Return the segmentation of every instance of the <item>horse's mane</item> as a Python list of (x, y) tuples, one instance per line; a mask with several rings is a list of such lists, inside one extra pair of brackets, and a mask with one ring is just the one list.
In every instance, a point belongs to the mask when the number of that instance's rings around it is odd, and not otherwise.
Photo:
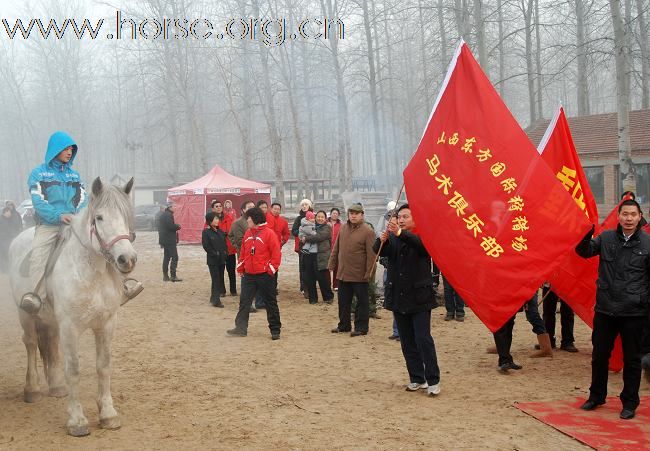
[(134, 221), (133, 208), (129, 196), (119, 187), (112, 185), (104, 184), (102, 190), (98, 195), (92, 194), (88, 203), (86, 211), (86, 215), (90, 218), (94, 217), (95, 210), (101, 208), (106, 208), (117, 209), (125, 219), (129, 228), (131, 231), (135, 230), (134, 225)]

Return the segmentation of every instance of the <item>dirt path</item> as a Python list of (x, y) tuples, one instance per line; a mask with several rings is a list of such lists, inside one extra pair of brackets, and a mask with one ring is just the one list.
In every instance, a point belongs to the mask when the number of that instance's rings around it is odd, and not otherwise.
[[(513, 349), (515, 358), (525, 369), (509, 375), (497, 374), (495, 356), (485, 354), (484, 349), (493, 342), (486, 328), (469, 312), (465, 323), (443, 322), (444, 308), (434, 309), (432, 329), (442, 373), (442, 392), (437, 398), (403, 391), (408, 378), (398, 343), (386, 339), (392, 329), (390, 312), (381, 311), (382, 319), (371, 321), (369, 336), (353, 338), (328, 332), (337, 322), (337, 306), (308, 305), (297, 289), (297, 260), (287, 245), (280, 278), (280, 305), (283, 327), (281, 340), (271, 342), (264, 312), (252, 315), (248, 338), (228, 338), (224, 331), (233, 326), (238, 299), (225, 297), (226, 309), (215, 309), (208, 304), (209, 278), (202, 248), (195, 246), (180, 246), (179, 275), (185, 279), (182, 283), (163, 283), (160, 274), (161, 252), (152, 233), (138, 233), (139, 264), (134, 276), (145, 282), (146, 291), (122, 309), (113, 348), (113, 396), (124, 426), (118, 431), (99, 430), (95, 401), (94, 346), (91, 332), (84, 333), (81, 349), (82, 399), (91, 427), (91, 436), (77, 439), (65, 435), (65, 399), (46, 398), (37, 405), (22, 402), (26, 358), (15, 306), (8, 296), (8, 278), (1, 274), (0, 278), (0, 449), (417, 449), (586, 449), (580, 443), (518, 411), (512, 404), (518, 402), (563, 399), (586, 394), (590, 379), (589, 331), (581, 322), (575, 326), (579, 354), (557, 353), (554, 359), (529, 359), (534, 337), (522, 314), (517, 319)], [(610, 378), (610, 393), (620, 392), (621, 376)]]

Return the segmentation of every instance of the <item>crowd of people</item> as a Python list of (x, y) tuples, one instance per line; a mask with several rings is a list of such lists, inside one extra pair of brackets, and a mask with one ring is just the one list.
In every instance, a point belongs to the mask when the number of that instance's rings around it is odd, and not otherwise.
[[(281, 214), (281, 203), (243, 201), (237, 219), (231, 200), (214, 200), (206, 214), (202, 242), (211, 278), (210, 304), (223, 308), (221, 298), (226, 295), (225, 273), (228, 273), (230, 295), (237, 295), (236, 271), (241, 275), (239, 307), (234, 326), (226, 334), (243, 337), (247, 335), (250, 312), (265, 308), (271, 339), (280, 340), (282, 325), (277, 299), (282, 247), (294, 236), (294, 251), (298, 253), (300, 289), (309, 304), (317, 304), (320, 297), (324, 303), (334, 303), (334, 292), (338, 292), (338, 324), (330, 332), (355, 337), (369, 334), (369, 318), (376, 316), (377, 287), (375, 283), (378, 259), (385, 270), (383, 276), (384, 307), (392, 312), (394, 319), (392, 339), (399, 340), (410, 380), (406, 388), (410, 391), (425, 389), (432, 397), (440, 393), (440, 374), (431, 327), (431, 310), (435, 308), (439, 273), (420, 237), (408, 204), (389, 203), (382, 227), (377, 232), (366, 220), (362, 203), (351, 204), (343, 216), (338, 208), (314, 211), (312, 201), (304, 199), (291, 229)], [(638, 406), (643, 354), (650, 354), (648, 307), (650, 300), (650, 235), (643, 229), (644, 223), (639, 204), (631, 198), (618, 204), (618, 228), (605, 231), (593, 239), (593, 228), (576, 247), (577, 254), (585, 258), (600, 255), (593, 331), (592, 378), (589, 397), (580, 408), (590, 411), (605, 403), (607, 392), (608, 365), (616, 336), (621, 335), (624, 363), (621, 419), (632, 419)], [(57, 132), (50, 138), (44, 162), (33, 170), (28, 181), (37, 219), (30, 268), (34, 291), (23, 295), (19, 306), (28, 313), (37, 315), (46, 292), (40, 282), (44, 277), (44, 268), (60, 228), (70, 223), (87, 201), (84, 185), (72, 165), (78, 150), (72, 138), (64, 132)], [(576, 352), (573, 335), (573, 311), (546, 286), (543, 319), (539, 316), (537, 294), (525, 303), (523, 308), (538, 340), (538, 350), (533, 357), (549, 357), (556, 346), (555, 329), (556, 303), (561, 302), (561, 351)], [(163, 250), (163, 281), (178, 283), (178, 232), (181, 227), (174, 219), (175, 205), (169, 203), (157, 216), (159, 243)], [(488, 351), (498, 353), (498, 367), (501, 372), (521, 369), (510, 353), (515, 314), (494, 335), (495, 348)], [(0, 222), (0, 261), (5, 262), (8, 245), (23, 227), (13, 203), (6, 203)], [(464, 322), (465, 303), (443, 275), (446, 321)], [(143, 289), (139, 283), (133, 288), (125, 287), (125, 298), (132, 299)], [(643, 361), (650, 367), (650, 358)]]

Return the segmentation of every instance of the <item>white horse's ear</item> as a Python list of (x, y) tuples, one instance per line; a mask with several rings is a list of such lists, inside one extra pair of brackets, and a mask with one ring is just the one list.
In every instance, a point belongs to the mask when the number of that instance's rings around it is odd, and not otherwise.
[(125, 193), (125, 194), (129, 195), (132, 189), (134, 183), (134, 179), (132, 176), (131, 178), (124, 187), (123, 190)]
[(96, 198), (102, 192), (103, 188), (103, 184), (99, 176), (93, 181), (92, 188), (92, 193)]

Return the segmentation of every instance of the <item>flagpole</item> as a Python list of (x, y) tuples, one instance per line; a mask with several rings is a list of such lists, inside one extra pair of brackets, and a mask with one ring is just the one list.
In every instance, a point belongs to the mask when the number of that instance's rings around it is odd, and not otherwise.
[[(401, 197), (403, 191), (405, 187), (405, 183), (403, 182), (399, 192), (395, 201), (395, 205), (391, 212), (390, 218), (392, 219), (393, 218), (398, 207), (398, 204)], [(375, 270), (378, 261), (385, 242), (380, 242), (380, 246), (375, 259), (371, 273), (372, 274)]]

